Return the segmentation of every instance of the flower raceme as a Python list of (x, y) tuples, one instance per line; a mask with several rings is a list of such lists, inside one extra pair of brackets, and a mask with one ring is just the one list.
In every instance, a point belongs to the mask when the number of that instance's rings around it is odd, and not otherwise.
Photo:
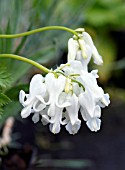
[(25, 92), (21, 90), (19, 95), (20, 101), (24, 108), (22, 109), (21, 114), (22, 118), (27, 118), (30, 114), (34, 114), (32, 119), (35, 123), (39, 121), (40, 117), (43, 124), (49, 124), (51, 132), (56, 133), (60, 132), (61, 125), (65, 125), (67, 131), (71, 134), (77, 133), (81, 125), (81, 120), (79, 120), (79, 112), (80, 112), (87, 125), (91, 131), (96, 131), (100, 129), (101, 122), (100, 118), (101, 114), (101, 107), (105, 107), (109, 105), (110, 101), (109, 100), (109, 95), (104, 93), (103, 89), (97, 85), (97, 70), (93, 70), (93, 71), (89, 73), (84, 70), (84, 68), (79, 70), (82, 62), (74, 60), (74, 61), (69, 62), (69, 66), (65, 66), (62, 70), (58, 70), (58, 68), (52, 73), (48, 73), (45, 78), (42, 75), (38, 74), (33, 77), (30, 83), (30, 87), (29, 94), (25, 94)]
[(41, 119), (43, 125), (49, 124), (50, 131), (55, 134), (60, 132), (61, 126), (65, 126), (66, 130), (71, 134), (76, 134), (80, 128), (81, 124), (81, 120), (79, 118), (79, 114), (81, 114), (83, 119), (90, 130), (95, 132), (99, 130), (101, 125), (101, 108), (108, 106), (110, 102), (109, 98), (109, 94), (105, 94), (102, 88), (98, 86), (97, 82), (98, 74), (97, 75), (98, 70), (93, 70), (90, 72), (88, 72), (88, 64), (92, 56), (94, 58), (94, 62), (99, 65), (102, 65), (103, 61), (96, 48), (89, 34), (85, 32), (78, 29), (79, 37), (74, 36), (74, 37), (69, 39), (68, 44), (68, 63), (62, 64), (53, 71), (49, 72), (44, 78), (41, 74), (34, 75), (30, 83), (29, 94), (25, 94), (25, 92), (21, 89), (19, 96), (19, 100), (23, 107), (21, 114), (22, 118), (26, 118), (31, 114), (33, 114), (32, 119), (35, 124)]

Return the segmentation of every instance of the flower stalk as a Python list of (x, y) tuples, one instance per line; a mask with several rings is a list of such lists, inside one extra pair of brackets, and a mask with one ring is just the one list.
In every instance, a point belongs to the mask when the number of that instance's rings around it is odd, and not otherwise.
[(72, 33), (72, 34), (77, 36), (78, 38), (78, 33), (74, 30), (66, 27), (60, 26), (46, 26), (48, 27), (44, 27), (40, 28), (25, 32), (16, 34), (0, 34), (0, 38), (17, 38), (30, 35), (41, 32), (49, 30), (64, 30), (69, 32)]
[(10, 58), (22, 61), (30, 64), (45, 72), (48, 73), (52, 71), (48, 69), (42, 65), (32, 60), (18, 55), (10, 54), (0, 54), (0, 58)]

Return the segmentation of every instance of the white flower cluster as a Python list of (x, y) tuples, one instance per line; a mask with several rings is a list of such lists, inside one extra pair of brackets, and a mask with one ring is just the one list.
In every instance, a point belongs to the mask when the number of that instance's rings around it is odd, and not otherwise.
[(68, 44), (68, 62), (65, 64), (63, 64), (55, 70), (49, 73), (44, 77), (42, 75), (38, 74), (33, 77), (30, 84), (29, 94), (25, 94), (23, 90), (20, 91), (19, 99), (24, 108), (22, 109), (21, 114), (22, 118), (27, 118), (32, 112), (33, 114), (32, 121), (33, 119), (34, 123), (38, 122), (40, 118), (44, 126), (49, 123), (50, 131), (55, 134), (60, 132), (61, 125), (65, 125), (66, 130), (71, 134), (76, 134), (80, 128), (81, 124), (81, 120), (79, 118), (79, 114), (81, 113), (83, 119), (86, 123), (89, 129), (96, 132), (100, 129), (101, 121), (100, 119), (101, 115), (101, 108), (108, 106), (110, 102), (109, 98), (109, 94), (105, 94), (102, 88), (98, 86), (97, 82), (98, 74), (97, 75), (98, 70), (93, 70), (90, 72), (88, 72), (88, 64), (92, 56), (94, 58), (94, 62), (100, 66), (103, 62), (102, 57), (98, 53), (89, 34), (80, 29), (78, 29), (79, 34), (79, 38), (74, 36), (74, 37), (69, 39)]

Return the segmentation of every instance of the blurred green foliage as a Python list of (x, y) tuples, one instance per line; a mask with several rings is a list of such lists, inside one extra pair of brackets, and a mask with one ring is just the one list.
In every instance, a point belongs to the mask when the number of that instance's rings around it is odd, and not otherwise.
[[(0, 2), (0, 34), (11, 34), (23, 32), (29, 30), (46, 26), (55, 25), (65, 26), (70, 28), (75, 29), (79, 27), (85, 27), (90, 34), (92, 36), (97, 47), (104, 60), (104, 67), (100, 67), (99, 70), (101, 81), (107, 82), (111, 75), (113, 67), (110, 67), (113, 61), (114, 64), (116, 55), (116, 51), (115, 44), (112, 39), (109, 33), (112, 30), (120, 29), (125, 27), (125, 5), (124, 1), (120, 0), (76, 0), (71, 1), (67, 0), (60, 1), (54, 0), (48, 0), (44, 1), (40, 0), (26, 0), (28, 1), (20, 0), (5, 0)], [(16, 39), (0, 39), (0, 53), (11, 53), (21, 55), (27, 57), (45, 65), (49, 67), (54, 66), (63, 54), (67, 49), (67, 44), (68, 38), (72, 36), (71, 34), (63, 31), (59, 31), (50, 31)], [(9, 88), (6, 88), (4, 91), (13, 101), (6, 106), (4, 110), (4, 115), (11, 115), (16, 114), (20, 110), (20, 106), (18, 102), (18, 93), (20, 89), (28, 89), (26, 85), (25, 85), (30, 77), (34, 74), (39, 71), (35, 69), (31, 70), (32, 66), (22, 62), (11, 59), (0, 59), (0, 68), (4, 66), (11, 75), (12, 79)], [(5, 120), (6, 116), (2, 116), (1, 123)], [(0, 102), (2, 100), (0, 96)]]
[(88, 24), (97, 28), (102, 27), (104, 28), (102, 29), (113, 29), (120, 28), (120, 29), (125, 27), (125, 10), (125, 2), (122, 0), (96, 0), (95, 2), (94, 0), (92, 7), (87, 9), (87, 12), (85, 13), (85, 17), (87, 21)]

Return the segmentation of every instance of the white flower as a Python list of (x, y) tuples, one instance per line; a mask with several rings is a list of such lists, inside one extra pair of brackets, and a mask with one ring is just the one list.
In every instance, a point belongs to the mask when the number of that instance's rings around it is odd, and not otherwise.
[(101, 121), (99, 118), (100, 118), (101, 114), (101, 110), (98, 104), (97, 106), (96, 103), (95, 99), (93, 95), (89, 89), (86, 89), (85, 92), (81, 93), (79, 97), (79, 102), (81, 106), (81, 109), (80, 110), (83, 118), (86, 122), (87, 125), (91, 131), (95, 131), (95, 132), (99, 130), (100, 129)]
[(86, 44), (91, 48), (92, 52), (92, 56), (94, 60), (94, 63), (98, 65), (102, 65), (103, 63), (102, 57), (100, 56), (95, 46), (91, 37), (87, 32), (83, 32), (82, 34), (83, 36), (83, 40), (85, 41), (85, 45)]
[(50, 115), (42, 115), (42, 122), (45, 124), (50, 123), (49, 128), (50, 126), (50, 131), (55, 134), (59, 133), (60, 131), (61, 125), (63, 124), (62, 119), (63, 115), (63, 111), (64, 107), (66, 107), (72, 104), (69, 102), (68, 103), (67, 94), (63, 92), (59, 95), (58, 102), (58, 103), (60, 107), (56, 106), (55, 107), (55, 111), (54, 115), (48, 116)]
[(22, 118), (26, 118), (27, 117), (33, 112), (37, 112), (42, 110), (47, 106), (43, 103), (39, 102), (38, 96), (41, 96), (42, 99), (45, 95), (46, 91), (45, 83), (44, 85), (43, 81), (44, 79), (42, 75), (38, 74), (34, 76), (31, 81), (30, 84), (29, 94), (24, 94), (26, 93), (22, 90), (20, 91), (19, 98), (20, 103), (22, 104), (24, 108), (22, 109), (21, 114)]
[(91, 92), (94, 96), (96, 100), (96, 102), (99, 106), (104, 107), (109, 105), (110, 103), (109, 96), (108, 94), (104, 94), (104, 92), (102, 88), (98, 86), (96, 78), (98, 78), (97, 71), (98, 70), (93, 70), (92, 72), (88, 73), (84, 71), (82, 71), (79, 81), (82, 83), (86, 90), (86, 88), (89, 88)]
[(59, 133), (60, 132), (60, 128), (61, 124), (64, 124), (62, 123), (63, 111), (64, 107), (66, 107), (72, 104), (69, 102), (68, 103), (67, 94), (63, 92), (59, 95), (58, 102), (58, 106), (55, 107), (55, 112), (54, 116), (51, 116), (49, 121), (50, 125), (49, 124), (50, 130), (51, 132), (55, 134)]
[[(83, 69), (87, 71), (88, 71), (88, 64), (91, 58), (92, 54), (91, 48), (86, 44), (85, 44), (83, 40), (77, 40), (79, 41), (72, 39), (74, 38), (70, 38), (68, 42), (68, 62), (76, 60), (80, 61), (83, 66)], [(82, 49), (79, 48), (81, 47)]]
[(88, 64), (92, 56), (94, 59), (94, 63), (98, 65), (102, 65), (103, 63), (102, 57), (99, 54), (93, 42), (91, 37), (88, 33), (83, 31), (83, 33), (81, 34), (79, 34), (79, 38), (70, 38), (68, 42), (68, 62), (73, 60), (77, 60), (81, 61), (84, 66), (85, 69), (88, 70), (87, 67)]
[(75, 37), (69, 39), (68, 44), (68, 63), (62, 65), (55, 70), (48, 73), (43, 79), (42, 75), (38, 74), (33, 77), (30, 83), (29, 95), (22, 90), (20, 92), (19, 99), (24, 108), (22, 109), (21, 114), (22, 118), (27, 118), (32, 112), (33, 114), (32, 121), (37, 124), (41, 116), (41, 121), (43, 125), (49, 124), (50, 131), (55, 134), (59, 133), (62, 125), (64, 125), (67, 131), (71, 134), (76, 134), (80, 128), (81, 124), (81, 120), (79, 118), (79, 109), (82, 116), (90, 130), (95, 132), (99, 130), (101, 125), (101, 119), (100, 121), (101, 113), (101, 107), (103, 108), (109, 105), (110, 102), (108, 93), (104, 94), (104, 92), (102, 88), (98, 86), (97, 82), (98, 74), (98, 70), (93, 70), (90, 72), (88, 72), (88, 64), (92, 56), (96, 64), (101, 65), (103, 62), (102, 58), (99, 54), (89, 34), (83, 31), (83, 29), (77, 29), (78, 37), (74, 36)]
[(68, 41), (68, 61), (70, 61), (75, 60), (77, 53), (77, 52), (79, 48), (79, 44), (78, 44), (77, 40), (75, 40), (72, 38), (71, 37)]
[(63, 108), (56, 107), (55, 110), (55, 115), (52, 117), (51, 118), (49, 122), (50, 122), (50, 126), (48, 127), (50, 127), (50, 131), (55, 134), (59, 133), (60, 131), (60, 127), (62, 120), (62, 114)]
[(70, 99), (71, 106), (67, 106), (66, 109), (65, 115), (66, 119), (65, 122), (67, 123), (66, 128), (67, 131), (71, 134), (76, 134), (78, 131), (81, 125), (81, 120), (78, 119), (78, 113), (80, 105), (79, 105), (78, 101), (78, 97), (74, 94), (71, 95), (72, 94), (68, 94), (71, 96), (68, 97), (70, 97), (69, 101)]
[(48, 105), (49, 105), (48, 112), (48, 114), (50, 117), (55, 115), (56, 109), (56, 107), (58, 107), (62, 108), (66, 106), (70, 105), (70, 104), (66, 102), (62, 104), (59, 104), (59, 97), (61, 93), (62, 93), (65, 88), (66, 81), (66, 77), (62, 75), (61, 76), (60, 74), (58, 78), (55, 77), (53, 73), (48, 73), (45, 78), (45, 84), (49, 95), (49, 99), (47, 103), (45, 104)]

